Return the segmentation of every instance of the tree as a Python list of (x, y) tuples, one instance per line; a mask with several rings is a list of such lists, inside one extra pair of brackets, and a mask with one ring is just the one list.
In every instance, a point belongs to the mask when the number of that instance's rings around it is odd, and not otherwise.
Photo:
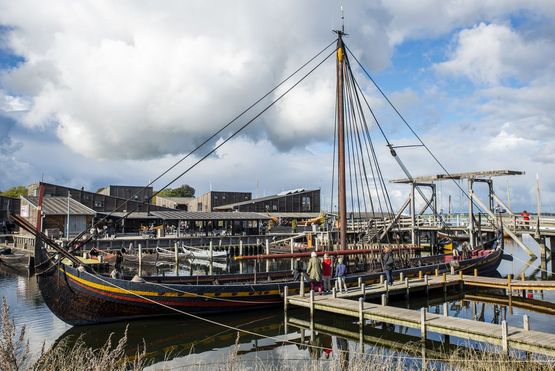
[(185, 184), (175, 189), (169, 188), (167, 188), (161, 191), (158, 195), (158, 196), (165, 197), (194, 197), (195, 195), (195, 189), (192, 187), (188, 185)]
[(23, 186), (15, 186), (5, 191), (0, 193), (0, 195), (10, 197), (18, 198), (23, 195), (24, 196), (28, 195), (28, 192), (27, 187)]

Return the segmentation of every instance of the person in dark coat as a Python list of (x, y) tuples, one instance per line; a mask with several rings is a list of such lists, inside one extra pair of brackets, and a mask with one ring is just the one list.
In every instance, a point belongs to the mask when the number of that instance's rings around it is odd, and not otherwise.
[(293, 280), (295, 281), (299, 280), (304, 279), (306, 280), (305, 273), (305, 267), (303, 261), (300, 259), (302, 258), (297, 258), (295, 265), (294, 276)]
[(382, 258), (382, 265), (386, 275), (386, 279), (389, 285), (393, 284), (393, 274), (394, 264), (395, 266), (393, 255), (389, 246), (385, 246), (384, 248), (384, 252)]

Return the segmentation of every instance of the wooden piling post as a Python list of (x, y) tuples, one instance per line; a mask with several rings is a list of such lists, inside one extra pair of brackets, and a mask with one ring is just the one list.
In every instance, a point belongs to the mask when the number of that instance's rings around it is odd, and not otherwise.
[(511, 274), (508, 274), (507, 277), (507, 294), (510, 298), (512, 295), (512, 279)]
[(362, 283), (361, 286), (361, 294), (364, 299), (365, 299), (365, 283)]
[(139, 274), (140, 276), (140, 272), (142, 264), (142, 246), (139, 242), (138, 247), (138, 254), (139, 270)]
[(380, 284), (383, 284), (384, 280), (384, 276), (382, 273), (380, 276)]
[[(268, 255), (270, 254), (269, 240), (266, 237), (265, 244), (265, 254)], [(266, 272), (269, 272), (270, 270), (270, 261), (268, 258), (266, 261)], [(294, 262), (292, 258), (291, 260), (291, 270), (295, 269), (294, 268)]]
[(451, 266), (450, 269), (450, 273), (451, 275), (455, 275), (455, 270), (454, 266)]
[(443, 292), (446, 293), (447, 291), (447, 282), (446, 273), (443, 273), (442, 277), (443, 285)]
[(428, 275), (427, 274), (425, 275), (424, 276), (425, 287), (426, 295), (430, 294), (429, 293), (429, 288)]
[(212, 239), (210, 239), (209, 244), (209, 254), (210, 260), (213, 260), (213, 243)]
[(178, 268), (179, 262), (178, 247), (178, 243), (176, 242), (174, 246), (175, 252), (175, 263)]
[(400, 272), (400, 276), (399, 279), (401, 282), (404, 281), (404, 273), (402, 272)]
[(476, 268), (474, 268), (474, 276), (477, 277), (478, 275), (478, 269)]
[(435, 270), (435, 277), (438, 277), (439, 275), (439, 270), (437, 267)]
[(358, 287), (361, 287), (362, 283), (362, 278), (360, 277), (358, 277)]
[(333, 287), (332, 290), (332, 297), (335, 298), (337, 297), (336, 287)]
[(405, 277), (406, 296), (407, 300), (408, 299), (410, 295), (410, 291), (409, 278), (407, 277)]
[(529, 316), (527, 315), (523, 315), (523, 327), (525, 331), (530, 331), (529, 318)]
[(443, 315), (444, 317), (448, 317), (449, 316), (448, 309), (448, 304), (449, 303), (445, 302), (443, 304)]
[(420, 328), (421, 336), (421, 340), (424, 341), (426, 340), (426, 308), (422, 307), (424, 308), (421, 308), (421, 324)]
[(285, 286), (284, 289), (284, 312), (287, 317), (288, 303), (288, 286)]
[(382, 306), (386, 306), (388, 302), (387, 297), (387, 295), (386, 294), (382, 294), (381, 297), (381, 304)]
[(509, 350), (508, 341), (508, 326), (506, 320), (503, 320), (501, 324), (502, 334), (502, 349), (505, 354), (508, 354)]
[(300, 280), (300, 291), (299, 293), (302, 298), (304, 298), (305, 294), (305, 284), (303, 275), (301, 275)]
[(239, 255), (242, 256), (243, 256), (243, 242), (241, 239), (239, 242)]
[(361, 296), (361, 298), (359, 298), (359, 322), (360, 326), (363, 326), (364, 324), (363, 309), (364, 311), (364, 300)]
[(314, 316), (314, 290), (310, 290), (310, 316), (311, 322), (313, 322)]
[(423, 272), (420, 270), (418, 273), (418, 278), (421, 279), (423, 278)]

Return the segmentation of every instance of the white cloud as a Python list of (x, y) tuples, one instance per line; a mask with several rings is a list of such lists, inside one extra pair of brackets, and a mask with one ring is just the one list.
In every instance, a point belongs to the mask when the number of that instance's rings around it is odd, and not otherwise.
[(7, 94), (0, 89), (0, 111), (7, 113), (22, 111), (25, 111), (29, 109), (29, 102), (25, 101), (22, 97), (14, 96)]
[[(116, 5), (109, 2), (79, 3), (61, 1), (35, 11), (36, 3), (23, 0), (16, 5), (6, 3), (0, 4), (0, 22), (14, 27), (8, 38), (11, 48), (26, 59), (22, 65), (4, 73), (2, 80), (9, 89), (29, 98), (30, 108), (21, 122), (32, 129), (56, 123), (59, 139), (75, 152), (91, 157), (110, 158), (149, 158), (187, 151), (272, 87), (288, 73), (333, 38), (327, 27), (315, 38), (312, 34), (322, 26), (304, 18), (311, 4), (295, 5), (301, 12), (292, 16), (288, 5), (265, 6), (243, 2), (232, 4), (224, 3), (214, 4), (169, 2), (162, 8), (152, 3), (121, 2)], [(268, 122), (267, 136), (276, 143), (289, 147), (296, 144), (298, 137), (290, 132), (302, 118), (305, 141), (309, 141), (329, 122), (322, 120), (324, 114), (306, 115), (310, 112), (320, 112), (321, 103), (333, 96), (333, 87), (325, 80), (311, 84), (305, 84), (300, 92), (303, 104), (290, 100), (279, 104), (280, 114), (273, 116), (278, 122)], [(321, 8), (314, 15), (326, 14), (329, 10)], [(333, 73), (333, 63), (327, 65)], [(214, 6), (222, 8), (214, 13)]]
[[(229, 120), (334, 38), (329, 31), (338, 27), (338, 3), (334, 1), (284, 2), (163, 2), (110, 1), (78, 2), (63, 0), (49, 2), (48, 6), (28, 0), (14, 1), (0, 0), (0, 23), (11, 27), (6, 44), (25, 60), (15, 68), (0, 72), (0, 109), (10, 112), (26, 134), (10, 141), (23, 143), (20, 149), (11, 147), (6, 161), (11, 179), (2, 174), (0, 186), (36, 181), (44, 171), (46, 180), (91, 188), (114, 182), (142, 184)], [(457, 35), (449, 60), (437, 65), (444, 77), (465, 76), (483, 87), (453, 101), (453, 92), (438, 80), (430, 86), (410, 86), (389, 94), (411, 122), (435, 123), (419, 132), (453, 172), (511, 167), (550, 174), (555, 159), (546, 149), (555, 145), (548, 134), (554, 129), (554, 33), (536, 28), (545, 18), (555, 20), (555, 4), (551, 1), (486, 1), (429, 0), (424, 2), (404, 1), (370, 2), (356, 1), (344, 5), (349, 46), (372, 72), (389, 66), (395, 49), (405, 41)], [(269, 194), (290, 187), (328, 186), (332, 151), (320, 143), (331, 142), (333, 128), (334, 66), (331, 61), (261, 118), (239, 138), (232, 141), (182, 181), (204, 192), (211, 181), (218, 188), (253, 190), (258, 177)], [(415, 175), (441, 172), (412, 152), (401, 152)], [(388, 115), (385, 123), (394, 127), (397, 144), (415, 144)], [(385, 152), (383, 169), (387, 178), (404, 176)], [(381, 112), (385, 106), (361, 79), (373, 107)], [(529, 23), (519, 27), (511, 25), (508, 15), (524, 14)], [(393, 196), (397, 201), (404, 197), (406, 190), (392, 187)], [(512, 151), (492, 151), (496, 145), (512, 146)], [(418, 71), (426, 78), (430, 65)], [(407, 84), (420, 84), (418, 75)], [(462, 113), (471, 116), (463, 121), (458, 115)], [(527, 190), (524, 179), (518, 186)], [(296, 151), (282, 153), (294, 146)]]
[(430, 36), (435, 37), (450, 33), (453, 29), (469, 27), (486, 19), (504, 18), (513, 13), (524, 12), (534, 17), (540, 17), (555, 18), (555, 3), (549, 0), (524, 2), (517, 0), (507, 0), (503, 1), (493, 0), (466, 0), (462, 2), (458, 0), (423, 0), (419, 1), (406, 0), (384, 1), (383, 5), (392, 15), (391, 27), (387, 31), (393, 44), (398, 44), (408, 39), (416, 39)]
[(554, 72), (555, 42), (547, 39), (526, 40), (522, 36), (506, 25), (480, 23), (475, 28), (462, 30), (458, 35), (456, 48), (448, 61), (436, 64), (435, 67), (439, 72), (465, 76), (474, 82), (479, 84), (498, 85), (503, 79), (514, 78), (523, 82), (542, 75), (547, 72)]

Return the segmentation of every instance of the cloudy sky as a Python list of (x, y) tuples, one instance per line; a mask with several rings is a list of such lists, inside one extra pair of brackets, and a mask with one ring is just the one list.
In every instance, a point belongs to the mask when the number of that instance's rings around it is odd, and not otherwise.
[[(0, 189), (41, 180), (94, 190), (108, 184), (145, 184), (225, 124), (332, 41), (340, 22), (340, 1), (70, 1), (0, 0)], [(496, 179), (496, 191), (515, 208), (535, 209), (536, 173), (540, 177), (543, 211), (555, 211), (555, 1), (428, 0), (424, 1), (344, 1), (346, 42), (430, 148), (452, 172), (505, 169), (526, 171), (526, 176)], [(325, 206), (329, 205), (334, 117), (334, 63), (330, 59), (247, 129), (177, 182), (191, 184), (200, 194), (211, 189), (249, 191), (262, 196), (297, 187), (322, 188)], [(415, 140), (359, 72), (358, 77), (394, 144), (415, 144)], [(442, 171), (422, 150), (408, 149), (398, 151), (414, 175), (438, 174)], [(375, 144), (387, 179), (404, 176), (379, 140)], [(441, 207), (447, 210), (446, 197), (451, 194), (455, 209), (466, 204), (452, 184), (443, 184)], [(408, 192), (405, 188), (391, 187), (394, 203), (399, 204)], [(252, 113), (221, 135), (225, 137), (257, 113)], [(179, 169), (183, 170), (196, 159), (189, 158)], [(263, 103), (281, 94), (283, 87)]]

